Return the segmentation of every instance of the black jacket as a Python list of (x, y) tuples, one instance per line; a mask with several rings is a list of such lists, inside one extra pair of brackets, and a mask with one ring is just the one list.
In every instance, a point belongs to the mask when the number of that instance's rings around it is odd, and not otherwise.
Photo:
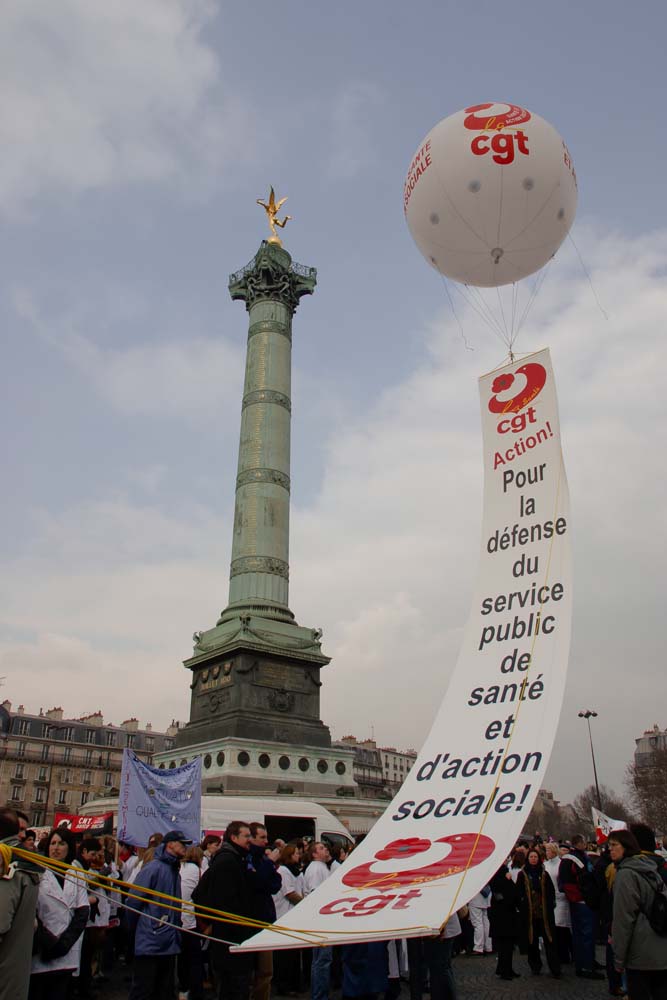
[(489, 883), (492, 891), (491, 904), (489, 910), (490, 931), (493, 939), (508, 938), (518, 939), (520, 927), (519, 915), (517, 906), (518, 898), (518, 892), (517, 887), (511, 878), (507, 878), (508, 870), (507, 866), (502, 866)]
[(534, 923), (540, 920), (543, 924), (543, 932), (550, 943), (555, 940), (556, 934), (554, 913), (555, 909), (555, 890), (551, 877), (543, 867), (540, 875), (539, 910), (535, 906), (535, 897), (531, 890), (531, 883), (529, 875), (524, 868), (519, 872), (517, 883), (518, 904), (521, 921), (521, 938), (524, 943), (532, 944), (534, 937)]
[[(195, 903), (245, 917), (255, 918), (255, 903), (249, 867), (250, 855), (235, 844), (224, 842), (193, 893), (192, 898)], [(220, 921), (213, 922), (213, 935), (231, 942), (240, 943), (256, 932), (256, 928)]]
[(274, 864), (266, 855), (265, 848), (250, 844), (250, 851), (251, 865), (250, 878), (254, 901), (254, 915), (257, 919), (270, 923), (275, 922), (276, 914), (273, 897), (280, 889), (282, 885), (282, 878), (276, 869)]

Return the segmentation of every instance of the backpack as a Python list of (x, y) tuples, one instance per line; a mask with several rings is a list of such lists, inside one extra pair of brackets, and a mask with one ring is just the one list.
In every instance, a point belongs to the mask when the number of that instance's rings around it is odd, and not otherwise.
[(562, 860), (570, 860), (573, 864), (572, 872), (582, 896), (583, 900), (590, 909), (597, 910), (600, 905), (602, 892), (601, 887), (598, 883), (592, 870), (589, 870), (579, 858), (569, 853), (564, 856)]
[(667, 937), (667, 888), (660, 875), (656, 873), (658, 877), (656, 881), (649, 873), (641, 873), (653, 890), (653, 897), (648, 909), (644, 912), (654, 933), (662, 937)]

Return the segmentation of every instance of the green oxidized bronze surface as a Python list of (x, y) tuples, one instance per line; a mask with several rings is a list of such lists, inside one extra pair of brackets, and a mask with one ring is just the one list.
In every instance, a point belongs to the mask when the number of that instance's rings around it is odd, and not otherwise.
[(237, 474), (234, 525), (228, 608), (221, 614), (220, 623), (252, 607), (252, 614), (289, 621), (294, 620), (289, 605), (289, 517), (291, 402), (291, 329), (293, 314), (302, 296), (314, 292), (317, 270), (294, 263), (286, 249), (275, 243), (264, 241), (252, 261), (228, 279), (231, 299), (244, 301), (249, 314), (249, 323)]

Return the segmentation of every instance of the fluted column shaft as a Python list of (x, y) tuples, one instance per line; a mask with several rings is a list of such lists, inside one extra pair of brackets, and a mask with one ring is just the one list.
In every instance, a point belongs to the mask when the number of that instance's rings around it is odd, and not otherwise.
[(293, 264), (289, 255), (282, 247), (265, 243), (249, 266), (230, 278), (231, 297), (245, 300), (249, 315), (249, 322), (237, 476), (229, 596), (229, 603), (221, 617), (222, 622), (245, 608), (256, 615), (293, 620), (289, 608), (289, 534), (292, 317), (301, 295), (313, 293), (316, 271)]

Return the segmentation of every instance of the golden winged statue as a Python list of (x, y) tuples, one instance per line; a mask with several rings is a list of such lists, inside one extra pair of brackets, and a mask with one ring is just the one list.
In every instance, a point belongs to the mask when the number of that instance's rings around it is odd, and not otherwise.
[(282, 221), (277, 218), (278, 213), (281, 207), (286, 201), (288, 197), (285, 197), (276, 202), (275, 195), (273, 187), (271, 187), (268, 204), (257, 198), (257, 204), (263, 207), (266, 212), (268, 221), (272, 234), (268, 242), (282, 246), (282, 240), (277, 236), (276, 227), (284, 228), (287, 222), (291, 219), (291, 215), (286, 215)]

